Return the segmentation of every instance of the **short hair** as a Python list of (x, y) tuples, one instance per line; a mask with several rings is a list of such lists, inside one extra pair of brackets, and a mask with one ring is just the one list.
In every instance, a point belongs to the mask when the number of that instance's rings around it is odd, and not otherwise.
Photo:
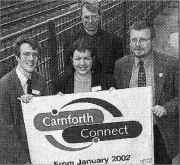
[(20, 47), (23, 43), (27, 43), (33, 48), (31, 49), (38, 50), (39, 55), (41, 51), (40, 43), (39, 45), (38, 41), (34, 40), (35, 39), (30, 38), (30, 36), (23, 35), (23, 36), (18, 37), (15, 42), (14, 45), (14, 50), (15, 56), (19, 57), (20, 55)]
[[(91, 68), (92, 72), (98, 72), (96, 71), (100, 72), (102, 68), (101, 69), (101, 64), (97, 58), (97, 48), (95, 44), (91, 38), (84, 36), (82, 36), (80, 37), (74, 41), (70, 49), (69, 55), (71, 60), (72, 60), (75, 49), (76, 50), (80, 52), (85, 52), (87, 50), (90, 52), (91, 56), (93, 59), (92, 70)], [(70, 65), (74, 72), (74, 69), (71, 61)]]
[(82, 16), (82, 11), (83, 7), (87, 8), (87, 10), (92, 12), (97, 13), (100, 15), (101, 15), (101, 9), (99, 3), (97, 1), (87, 0), (83, 0), (81, 4), (81, 14)]
[(90, 38), (83, 36), (84, 37), (79, 37), (78, 39), (73, 42), (71, 49), (70, 57), (73, 57), (73, 54), (75, 50), (79, 51), (80, 52), (85, 52), (87, 50), (91, 53), (91, 57), (95, 56), (96, 51), (95, 46), (93, 42)]
[(139, 20), (141, 21), (137, 21), (132, 24), (129, 29), (130, 31), (134, 29), (135, 30), (150, 29), (151, 37), (151, 39), (155, 38), (155, 30), (153, 24), (146, 20)]

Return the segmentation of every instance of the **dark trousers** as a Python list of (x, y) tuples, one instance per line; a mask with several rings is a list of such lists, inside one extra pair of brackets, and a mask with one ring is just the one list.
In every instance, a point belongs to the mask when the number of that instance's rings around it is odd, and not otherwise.
[(172, 160), (169, 157), (166, 150), (164, 141), (158, 128), (155, 124), (154, 126), (154, 158), (155, 164), (172, 164)]

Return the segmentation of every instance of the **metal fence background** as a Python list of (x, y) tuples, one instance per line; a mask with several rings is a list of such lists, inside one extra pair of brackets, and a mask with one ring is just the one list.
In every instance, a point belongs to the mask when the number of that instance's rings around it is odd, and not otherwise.
[[(52, 87), (53, 81), (63, 73), (63, 65), (64, 67), (63, 58), (63, 41), (62, 39), (64, 34), (69, 32), (74, 29), (78, 29), (81, 23), (80, 12), (80, 5), (74, 5), (69, 11), (64, 14), (41, 23), (35, 25), (12, 34), (2, 37), (0, 42), (1, 46), (0, 51), (0, 65), (2, 69), (6, 66), (6, 72), (11, 70), (16, 64), (15, 58), (13, 52), (13, 44), (17, 37), (23, 34), (27, 34), (39, 41), (42, 47), (37, 69), (38, 72), (44, 76), (48, 85), (49, 91), (52, 94)], [(169, 1), (142, 1), (112, 0), (101, 0), (102, 16), (102, 20), (101, 25), (103, 29), (116, 34), (117, 35), (122, 38), (126, 46), (125, 52), (128, 52), (128, 27), (136, 20), (140, 18), (143, 19), (148, 19), (152, 20), (166, 5)]]

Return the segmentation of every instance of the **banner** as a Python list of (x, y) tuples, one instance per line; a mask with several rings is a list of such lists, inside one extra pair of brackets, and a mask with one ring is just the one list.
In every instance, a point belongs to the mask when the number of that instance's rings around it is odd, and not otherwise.
[(153, 125), (151, 109), (152, 105), (152, 94), (151, 87), (142, 87), (140, 88), (132, 88), (109, 91), (92, 92), (75, 94), (68, 94), (63, 96), (57, 95), (52, 96), (34, 97), (29, 104), (22, 104), (24, 118), (28, 141), (29, 148), (32, 164), (72, 165), (98, 165), (141, 164), (153, 164), (154, 160), (153, 153)]

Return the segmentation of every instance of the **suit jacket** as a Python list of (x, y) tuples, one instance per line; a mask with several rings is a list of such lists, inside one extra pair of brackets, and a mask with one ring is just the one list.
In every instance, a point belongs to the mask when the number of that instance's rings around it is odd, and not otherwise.
[[(177, 154), (178, 150), (178, 141), (179, 137), (178, 132), (178, 97), (178, 60), (172, 57), (167, 56), (154, 51), (153, 53), (154, 67), (154, 72), (155, 94), (155, 105), (162, 105), (167, 111), (167, 116), (164, 116), (161, 118), (156, 117), (157, 123), (157, 125), (164, 139), (166, 147), (170, 157), (172, 158), (173, 157)], [(116, 61), (114, 72), (114, 76), (117, 88), (129, 88), (132, 70), (134, 62), (134, 57), (130, 55), (123, 57), (123, 58)]]
[(9, 70), (12, 70), (11, 66), (7, 64), (7, 63), (3, 61), (3, 62), (0, 63), (0, 79), (2, 77), (9, 72), (11, 71)]
[[(0, 79), (0, 128), (1, 133), (0, 140), (0, 163), (16, 163), (18, 164), (23, 163), (30, 162), (29, 150), (28, 147), (26, 134), (21, 105), (20, 101), (16, 99), (25, 93), (24, 92), (19, 79), (16, 73), (16, 72), (15, 68), (13, 70)], [(35, 72), (32, 75), (32, 89), (40, 91), (40, 95), (46, 95), (47, 93), (47, 89), (46, 84), (44, 80), (40, 75)]]
[(68, 31), (67, 35), (64, 36), (63, 43), (64, 41), (63, 47), (64, 51), (63, 52), (65, 66), (65, 70), (66, 72), (71, 61), (70, 58), (71, 49), (72, 43), (76, 40), (81, 37), (85, 37), (89, 39), (89, 40), (93, 42), (97, 49), (96, 55), (98, 60), (101, 64), (102, 69), (101, 67), (102, 72), (107, 73), (105, 74), (110, 74), (112, 75), (113, 73), (115, 61), (123, 56), (123, 45), (122, 40), (115, 35), (101, 29), (98, 29), (97, 33), (95, 35), (91, 36), (84, 30), (83, 26), (81, 26), (77, 29), (79, 30), (75, 29), (70, 33)]
[[(101, 90), (107, 90), (111, 87), (115, 87), (115, 84), (112, 76), (104, 74), (99, 74), (95, 73), (97, 74), (92, 74), (91, 87), (101, 86)], [(63, 76), (56, 84), (56, 92), (59, 92), (60, 91), (64, 93), (65, 94), (69, 94), (74, 93), (74, 74), (67, 75), (67, 74)]]

